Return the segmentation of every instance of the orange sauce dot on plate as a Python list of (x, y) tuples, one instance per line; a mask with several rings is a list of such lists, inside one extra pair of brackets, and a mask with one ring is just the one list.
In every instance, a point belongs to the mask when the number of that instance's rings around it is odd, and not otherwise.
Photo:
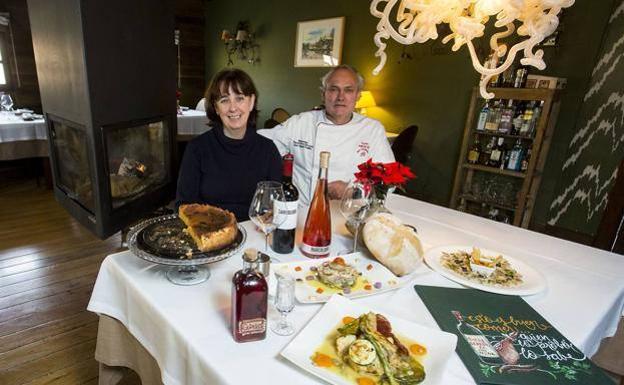
[(376, 383), (375, 381), (369, 378), (365, 377), (360, 377), (356, 380), (358, 385), (375, 385)]
[(324, 289), (319, 287), (319, 288), (316, 289), (316, 291), (319, 295), (320, 294), (324, 292)]
[(372, 286), (369, 284), (368, 284), (364, 286), (364, 289), (367, 290), (372, 290)]
[(347, 324), (352, 322), (356, 319), (353, 317), (349, 316), (345, 316), (344, 318), (343, 316), (342, 322), (343, 324)]
[(329, 367), (333, 366), (333, 361), (331, 357), (325, 354), (317, 352), (312, 358), (313, 364), (319, 367)]
[(296, 271), (300, 271), (303, 269), (299, 266), (297, 266), (293, 269)]
[(419, 344), (413, 344), (411, 345), (410, 345), (409, 349), (412, 354), (419, 355), (423, 355), (427, 353), (427, 348)]

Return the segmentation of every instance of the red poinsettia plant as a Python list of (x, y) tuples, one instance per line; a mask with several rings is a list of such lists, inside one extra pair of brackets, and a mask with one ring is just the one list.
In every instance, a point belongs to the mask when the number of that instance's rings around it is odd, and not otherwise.
[(416, 177), (409, 167), (397, 162), (388, 163), (374, 162), (370, 159), (358, 165), (358, 172), (354, 174), (357, 181), (372, 184), (377, 199), (385, 200), (387, 194), (390, 189), (395, 188), (403, 189), (407, 181)]

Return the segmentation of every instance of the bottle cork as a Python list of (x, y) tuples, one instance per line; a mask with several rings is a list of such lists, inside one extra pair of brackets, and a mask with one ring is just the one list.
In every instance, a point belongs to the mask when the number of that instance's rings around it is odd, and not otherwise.
[(324, 151), (323, 150), (320, 154), (320, 167), (323, 168), (328, 168), (329, 166), (329, 164), (330, 152)]

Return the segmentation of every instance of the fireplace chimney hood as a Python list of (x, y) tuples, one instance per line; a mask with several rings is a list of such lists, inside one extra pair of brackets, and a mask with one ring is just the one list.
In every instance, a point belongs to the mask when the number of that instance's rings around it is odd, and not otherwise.
[(55, 197), (64, 208), (81, 223), (101, 238), (106, 238), (171, 200), (175, 192), (176, 80), (173, 0), (131, 0), (28, 0), (28, 4), (33, 43), (43, 109), (47, 124)]

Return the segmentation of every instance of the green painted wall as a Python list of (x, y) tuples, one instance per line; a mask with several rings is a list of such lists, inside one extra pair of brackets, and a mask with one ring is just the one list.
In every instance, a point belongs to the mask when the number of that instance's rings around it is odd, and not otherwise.
[[(346, 17), (342, 62), (356, 66), (366, 78), (365, 88), (372, 91), (379, 106), (368, 110), (369, 116), (379, 119), (389, 131), (397, 131), (413, 123), (421, 127), (416, 142), (417, 152), (412, 165), (419, 177), (408, 186), (408, 193), (414, 197), (445, 206), (448, 204), (471, 90), (477, 83), (479, 77), (473, 69), (466, 48), (454, 53), (439, 41), (413, 45), (405, 49), (413, 59), (399, 61), (403, 46), (390, 40), (387, 47), (388, 61), (382, 73), (375, 77), (370, 73), (377, 64), (376, 51), (372, 38), (376, 30), (377, 19), (369, 14), (369, 2), (362, 0), (321, 0), (310, 2), (278, 0), (270, 1), (243, 0), (239, 1), (215, 0), (206, 3), (206, 78), (210, 79), (214, 73), (224, 67), (227, 61), (222, 43), (219, 39), (221, 29), (233, 30), (239, 20), (249, 20), (257, 35), (260, 51), (261, 62), (254, 65), (236, 60), (234, 65), (249, 72), (259, 88), (261, 113), (260, 122), (264, 122), (274, 107), (280, 106), (292, 113), (304, 111), (320, 103), (319, 79), (327, 70), (322, 68), (295, 68), (293, 64), (297, 22), (302, 21), (341, 16)], [(597, 53), (612, 1), (578, 0), (566, 15), (564, 33), (559, 47), (546, 52), (548, 67), (543, 74), (568, 77), (568, 88), (563, 98), (563, 105), (535, 216), (539, 224), (544, 222), (556, 185), (559, 166), (564, 160), (567, 144), (573, 134), (577, 112)]]

